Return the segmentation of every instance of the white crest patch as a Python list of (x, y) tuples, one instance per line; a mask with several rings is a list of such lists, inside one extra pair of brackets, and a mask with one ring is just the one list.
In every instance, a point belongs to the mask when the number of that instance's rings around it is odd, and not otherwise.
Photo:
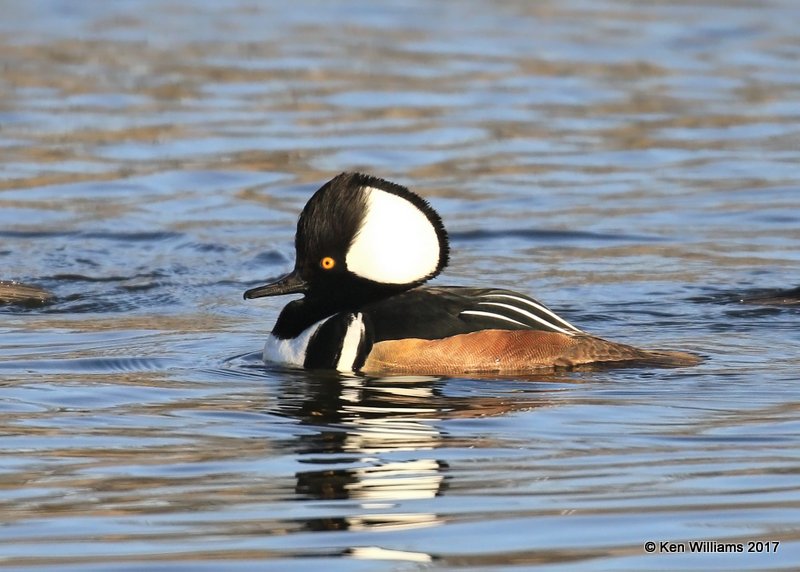
[(439, 263), (440, 251), (439, 238), (433, 225), (424, 213), (411, 202), (397, 195), (368, 186), (365, 190), (367, 201), (367, 209), (364, 222), (346, 256), (346, 264), (350, 271), (364, 278), (385, 284), (406, 284), (421, 280), (435, 271)]
[(271, 334), (267, 339), (263, 353), (263, 361), (298, 367), (303, 367), (305, 360), (307, 347), (311, 338), (321, 325), (331, 317), (326, 317), (308, 328), (295, 338), (285, 339), (278, 338)]

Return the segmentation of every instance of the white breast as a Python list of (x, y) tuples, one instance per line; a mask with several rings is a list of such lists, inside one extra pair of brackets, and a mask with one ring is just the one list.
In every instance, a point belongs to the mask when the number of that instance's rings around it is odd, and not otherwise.
[[(265, 362), (277, 363), (295, 367), (303, 367), (309, 344), (312, 338), (322, 325), (334, 316), (319, 321), (308, 328), (295, 338), (289, 339), (280, 339), (270, 334), (264, 347), (263, 358)], [(358, 349), (365, 332), (365, 326), (362, 313), (358, 313), (353, 315), (349, 315), (348, 326), (343, 338), (339, 347), (340, 353), (336, 365), (337, 372), (354, 372), (354, 365), (358, 355)]]
[(280, 339), (271, 334), (268, 338), (265, 345), (262, 359), (266, 362), (278, 363), (290, 366), (303, 367), (305, 359), (307, 347), (311, 338), (321, 325), (330, 318), (326, 318), (314, 324), (302, 332), (299, 336), (289, 339)]

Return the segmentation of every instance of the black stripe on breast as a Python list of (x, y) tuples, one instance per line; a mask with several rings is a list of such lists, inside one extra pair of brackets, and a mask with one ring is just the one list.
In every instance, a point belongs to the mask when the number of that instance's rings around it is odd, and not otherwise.
[(306, 348), (306, 353), (303, 366), (308, 369), (334, 369), (339, 360), (341, 349), (341, 341), (346, 331), (346, 323), (337, 320), (329, 319), (318, 328), (316, 332), (312, 335)]
[(368, 315), (362, 315), (362, 319), (365, 327), (364, 335), (360, 339), (355, 359), (352, 366), (354, 371), (358, 371), (363, 367), (367, 357), (371, 351), (374, 343), (373, 334), (373, 330)]
[(352, 363), (343, 364), (349, 370), (358, 370), (365, 362), (367, 356), (372, 348), (372, 339), (368, 322), (363, 316), (345, 312), (334, 315), (323, 323), (311, 337), (307, 346), (304, 367), (308, 369), (336, 369), (341, 358), (348, 331), (360, 317), (364, 322), (364, 333), (358, 333), (357, 348)]

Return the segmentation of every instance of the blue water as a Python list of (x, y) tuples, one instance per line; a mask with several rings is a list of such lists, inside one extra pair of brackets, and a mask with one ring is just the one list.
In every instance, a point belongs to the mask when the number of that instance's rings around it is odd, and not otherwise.
[[(53, 293), (48, 305), (0, 305), (0, 567), (31, 570), (274, 570), (559, 569), (795, 569), (800, 567), (800, 303), (800, 212), (797, 3), (787, 0), (759, 4), (638, 2), (302, 2), (286, 5), (237, 1), (72, 3), (6, 2), (0, 28), (3, 69), (0, 97), (0, 280), (18, 280)], [(604, 369), (500, 379), (424, 377), (350, 378), (284, 370), (259, 361), (265, 337), (286, 299), (241, 300), (243, 290), (291, 269), (296, 216), (314, 190), (340, 171), (359, 169), (412, 187), (441, 212), (452, 239), (452, 263), (436, 283), (510, 287), (538, 297), (581, 328), (614, 341), (696, 352), (706, 358), (698, 367), (678, 369)], [(742, 553), (689, 552), (689, 542), (704, 540), (742, 546)], [(747, 553), (749, 541), (770, 541), (768, 552)], [(660, 542), (674, 542), (687, 552), (669, 554)]]

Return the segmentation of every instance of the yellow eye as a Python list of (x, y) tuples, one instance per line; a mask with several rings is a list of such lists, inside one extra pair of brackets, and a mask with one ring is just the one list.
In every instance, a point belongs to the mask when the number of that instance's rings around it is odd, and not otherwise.
[(321, 258), (320, 264), (321, 268), (325, 270), (329, 270), (335, 267), (335, 260), (331, 257), (325, 257)]

